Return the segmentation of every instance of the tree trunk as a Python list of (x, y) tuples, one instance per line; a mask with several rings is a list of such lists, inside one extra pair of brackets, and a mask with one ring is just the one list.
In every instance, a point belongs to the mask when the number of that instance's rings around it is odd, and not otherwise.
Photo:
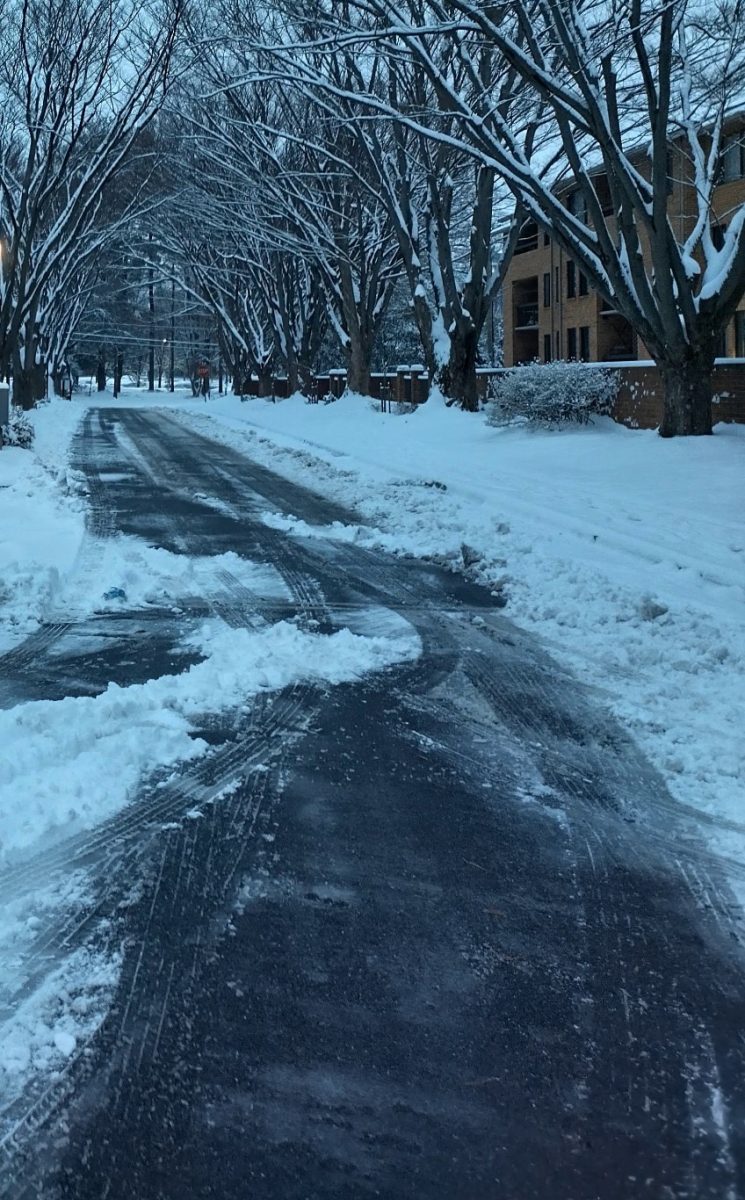
[(115, 362), (114, 371), (113, 394), (115, 398), (119, 396), (121, 392), (121, 383), (123, 374), (124, 360), (123, 352), (116, 355)]
[(436, 378), (437, 365), (434, 342), (432, 316), (427, 298), (423, 291), (419, 291), (420, 283), (412, 298), (413, 311), (416, 325), (420, 338), (424, 361), (429, 380)]
[(478, 335), (476, 330), (471, 327), (464, 329), (455, 329), (451, 336), (449, 363), (441, 370), (438, 381), (444, 393), (450, 400), (459, 404), (465, 411), (478, 412), (479, 404), (476, 369), (478, 349)]
[(293, 390), (302, 392), (304, 395), (309, 397), (314, 394), (314, 374), (312, 369), (308, 364), (298, 360), (296, 367), (297, 378), (293, 386)]
[(351, 391), (363, 395), (370, 395), (370, 371), (369, 358), (362, 345), (353, 343), (350, 347), (348, 355), (347, 372), (347, 388)]
[(149, 325), (150, 341), (148, 361), (148, 391), (152, 393), (155, 389), (155, 315), (154, 292), (154, 269), (152, 261), (152, 248), (153, 234), (149, 233), (148, 238), (149, 254), (150, 258), (148, 292)]
[(105, 354), (103, 350), (99, 352), (96, 375), (97, 379), (97, 390), (102, 393), (106, 388), (106, 369)]
[(285, 329), (285, 343), (287, 348), (285, 356), (285, 365), (287, 377), (287, 388), (288, 396), (292, 396), (301, 389), (299, 366), (296, 350), (292, 341), (291, 334)]
[(13, 403), (26, 411), (30, 410), (34, 407), (36, 383), (35, 368), (27, 369), (17, 365), (13, 377)]
[(35, 363), (30, 369), (33, 379), (33, 397), (34, 401), (39, 401), (47, 398), (47, 367), (43, 359), (40, 363)]
[(170, 334), (169, 375), (169, 389), (172, 394), (175, 390), (175, 278), (172, 279), (171, 292)]
[(273, 395), (273, 389), (272, 384), (273, 380), (271, 371), (258, 371), (258, 386), (257, 393), (260, 398), (267, 398)]
[(692, 357), (682, 362), (659, 364), (663, 386), (664, 410), (659, 432), (661, 437), (707, 435), (712, 433), (712, 381), (713, 359), (700, 356)]
[(288, 395), (291, 396), (302, 390), (299, 370), (296, 358), (292, 355), (288, 355), (286, 367), (287, 371), (287, 387)]

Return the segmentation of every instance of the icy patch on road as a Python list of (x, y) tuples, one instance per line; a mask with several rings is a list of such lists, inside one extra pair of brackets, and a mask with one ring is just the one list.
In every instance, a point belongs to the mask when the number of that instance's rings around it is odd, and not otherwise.
[(330, 635), (306, 632), (287, 620), (257, 631), (231, 627), (216, 619), (205, 624), (187, 643), (205, 655), (204, 660), (178, 675), (168, 675), (126, 688), (113, 683), (99, 696), (25, 703), (0, 713), (0, 860), (29, 847), (44, 835), (67, 836), (110, 817), (127, 803), (145, 773), (202, 755), (207, 744), (193, 735), (200, 718), (212, 713), (241, 707), (259, 692), (279, 689), (296, 681), (337, 684), (418, 656), (421, 646), (412, 627), (399, 628), (393, 636), (361, 636), (344, 628)]

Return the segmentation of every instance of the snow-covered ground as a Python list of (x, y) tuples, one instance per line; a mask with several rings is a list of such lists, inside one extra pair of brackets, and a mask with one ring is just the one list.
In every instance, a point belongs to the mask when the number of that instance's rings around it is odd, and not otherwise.
[(213, 619), (185, 643), (197, 649), (204, 658), (182, 672), (123, 687), (113, 682), (101, 695), (24, 703), (0, 712), (0, 858), (30, 845), (57, 829), (69, 835), (90, 827), (119, 810), (134, 793), (138, 782), (147, 772), (195, 757), (207, 750), (207, 743), (191, 735), (199, 718), (211, 713), (240, 708), (259, 692), (279, 689), (299, 679), (329, 683), (342, 682), (419, 654), (416, 636), (364, 637), (343, 629), (327, 636), (301, 630), (285, 620), (261, 629), (235, 629)]
[[(434, 400), (410, 415), (382, 414), (372, 401), (351, 395), (330, 405), (309, 405), (300, 397), (278, 402), (217, 398), (187, 406), (198, 428), (247, 450), (273, 468), (356, 508), (373, 529), (328, 528), (326, 535), (375, 541), (393, 550), (446, 559), (456, 567), (463, 565), (463, 548), (476, 576), (504, 593), (509, 617), (539, 634), (553, 654), (571, 668), (623, 722), (662, 772), (681, 807), (704, 816), (703, 829), (718, 852), (745, 864), (745, 739), (738, 732), (745, 697), (745, 427), (719, 426), (712, 438), (662, 440), (653, 432), (628, 430), (603, 419), (593, 426), (553, 432), (489, 427), (483, 415), (466, 415)], [(276, 514), (266, 515), (273, 524), (293, 525)]]
[[(349, 396), (331, 405), (217, 398), (206, 401), (130, 390), (119, 403), (167, 406), (202, 431), (246, 451), (266, 465), (360, 511), (364, 524), (317, 529), (270, 511), (263, 519), (297, 537), (329, 537), (380, 545), (394, 552), (428, 556), (467, 570), (505, 597), (507, 616), (539, 634), (551, 652), (574, 671), (623, 722), (661, 770), (682, 809), (702, 815), (702, 830), (718, 852), (745, 864), (745, 741), (738, 731), (745, 700), (745, 428), (719, 427), (714, 438), (664, 441), (652, 433), (627, 431), (608, 422), (554, 433), (488, 427), (483, 416), (467, 416), (435, 400), (409, 415), (382, 414), (365, 398)], [(329, 638), (283, 623), (235, 631), (215, 619), (190, 634), (202, 662), (125, 689), (112, 684), (101, 696), (22, 704), (0, 711), (0, 861), (22, 857), (61, 831), (93, 826), (128, 802), (143, 774), (204, 751), (191, 734), (199, 714), (251, 703), (251, 696), (301, 676), (331, 683), (418, 653), (418, 647), (395, 631), (379, 640), (343, 631)], [(209, 593), (216, 572), (225, 569), (258, 594), (271, 595), (283, 585), (266, 570), (233, 555), (186, 559), (128, 537), (96, 539), (85, 529), (85, 496), (67, 461), (70, 439), (87, 405), (113, 402), (98, 395), (50, 404), (34, 414), (37, 436), (34, 452), (0, 449), (0, 653), (48, 619), (81, 621), (94, 612), (126, 607), (178, 606), (181, 596)], [(85, 953), (63, 963), (0, 1029), (0, 1098), (11, 1099), (30, 1074), (58, 1069), (101, 1020), (117, 976), (117, 958)], [(0, 919), (0, 957), (9, 972), (48, 915), (86, 894), (83, 876), (8, 906)]]
[(85, 501), (79, 494), (79, 486), (68, 464), (69, 443), (81, 417), (80, 406), (56, 402), (29, 414), (37, 432), (33, 452), (8, 446), (0, 448), (0, 653), (33, 630), (54, 601), (64, 578), (80, 549), (85, 527)]
[[(345, 628), (332, 635), (312, 634), (286, 622), (235, 630), (215, 618), (184, 640), (184, 650), (197, 650), (203, 660), (177, 673), (122, 688), (113, 682), (102, 695), (23, 703), (0, 711), (0, 863), (58, 829), (68, 835), (108, 817), (126, 802), (144, 773), (202, 753), (206, 745), (191, 735), (198, 716), (240, 706), (261, 691), (278, 689), (300, 679), (334, 684), (418, 654), (417, 640), (397, 629), (380, 638), (356, 635)], [(255, 596), (284, 598), (283, 581), (271, 568), (249, 562), (232, 553), (199, 558), (174, 554), (133, 537), (98, 538), (85, 531), (84, 482), (68, 469), (69, 443), (84, 411), (84, 404), (56, 402), (35, 411), (36, 439), (33, 451), (5, 448), (0, 451), (0, 581), (0, 649), (5, 649), (49, 619), (75, 622), (93, 614), (160, 606), (176, 606), (183, 596), (210, 596), (217, 573), (226, 570)]]
[[(409, 624), (390, 622), (381, 637), (341, 629), (332, 634), (309, 632), (288, 621), (266, 623), (258, 617), (245, 628), (232, 628), (216, 616), (198, 626), (186, 622), (184, 669), (123, 687), (113, 682), (101, 694), (20, 703), (0, 709), (0, 867), (22, 863), (39, 848), (99, 824), (126, 805), (146, 775), (197, 757), (209, 748), (194, 732), (205, 715), (247, 707), (258, 693), (276, 690), (298, 680), (332, 685), (416, 656), (421, 646)], [(33, 413), (36, 435), (34, 450), (0, 448), (0, 653), (8, 651), (43, 623), (53, 621), (75, 630), (94, 614), (116, 615), (150, 607), (179, 613), (182, 598), (207, 598), (219, 591), (218, 575), (225, 572), (255, 596), (284, 599), (286, 587), (277, 572), (229, 553), (205, 558), (174, 554), (133, 537), (98, 538), (85, 528), (85, 481), (68, 468), (70, 442), (86, 404), (55, 402)], [(13, 1014), (0, 1022), (0, 1145), (6, 1133), (1, 1113), (35, 1075), (57, 1071), (101, 1023), (118, 976), (119, 955), (84, 948), (63, 959), (40, 985), (29, 991), (27, 958), (39, 933), (58, 915), (85, 903), (89, 880), (79, 871), (18, 896), (6, 894), (0, 910), (0, 1011)], [(51, 653), (65, 651), (64, 634)]]

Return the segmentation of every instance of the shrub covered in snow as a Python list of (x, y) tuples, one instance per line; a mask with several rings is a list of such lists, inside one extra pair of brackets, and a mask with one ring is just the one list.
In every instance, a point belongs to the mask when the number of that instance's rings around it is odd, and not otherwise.
[(30, 448), (34, 439), (34, 428), (25, 412), (16, 408), (11, 408), (9, 424), (0, 427), (0, 445), (8, 445), (23, 448)]
[(499, 425), (528, 422), (550, 427), (572, 422), (587, 423), (593, 414), (604, 415), (611, 411), (618, 389), (618, 377), (615, 372), (577, 362), (556, 361), (551, 363), (533, 363), (513, 368), (495, 376), (491, 384), (487, 407), (487, 418), (490, 424)]

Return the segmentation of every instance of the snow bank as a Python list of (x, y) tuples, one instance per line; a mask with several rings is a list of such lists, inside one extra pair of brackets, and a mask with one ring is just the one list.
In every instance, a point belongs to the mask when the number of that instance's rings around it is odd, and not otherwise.
[(144, 773), (192, 758), (206, 751), (206, 743), (192, 735), (196, 724), (206, 714), (237, 708), (261, 691), (279, 689), (297, 680), (334, 684), (355, 679), (363, 674), (417, 656), (421, 648), (413, 628), (389, 637), (360, 636), (344, 629), (330, 635), (305, 632), (286, 620), (258, 631), (231, 628), (221, 621), (208, 622), (189, 644), (196, 645), (206, 658), (179, 675), (168, 675), (126, 688), (113, 683), (100, 696), (25, 703), (0, 713), (0, 858), (25, 848), (53, 830), (68, 835), (107, 818), (126, 804)]
[(0, 653), (33, 630), (56, 597), (76, 558), (85, 530), (85, 505), (67, 463), (69, 444), (81, 417), (80, 406), (61, 401), (55, 401), (29, 414), (37, 433), (32, 450), (3, 447), (0, 451)]
[[(663, 440), (650, 431), (631, 431), (603, 419), (593, 426), (554, 432), (490, 428), (482, 415), (466, 415), (435, 399), (411, 415), (384, 415), (368, 398), (348, 396), (330, 405), (307, 405), (300, 396), (274, 404), (260, 400), (214, 399), (206, 407), (184, 406), (201, 430), (248, 450), (256, 459), (350, 506), (384, 532), (379, 542), (390, 549), (441, 557), (461, 566), (463, 542), (473, 550), (474, 572), (482, 581), (505, 588), (510, 618), (540, 634), (553, 654), (577, 673), (619, 717), (666, 776), (673, 795), (685, 806), (711, 818), (704, 828), (720, 850), (745, 862), (745, 740), (736, 735), (732, 715), (745, 709), (745, 428), (719, 425), (713, 438)], [(374, 532), (328, 528), (324, 534), (354, 539), (375, 537)], [(267, 518), (297, 534), (311, 536), (297, 522), (274, 515)]]
[(81, 949), (67, 957), (18, 1007), (11, 1018), (0, 1026), (0, 1143), (12, 1129), (12, 1121), (6, 1130), (3, 1111), (19, 1098), (29, 1082), (43, 1075), (44, 1083), (64, 1071), (66, 1064), (90, 1039), (100, 1026), (108, 1010), (119, 978), (121, 959), (119, 954), (105, 954), (88, 949)]

